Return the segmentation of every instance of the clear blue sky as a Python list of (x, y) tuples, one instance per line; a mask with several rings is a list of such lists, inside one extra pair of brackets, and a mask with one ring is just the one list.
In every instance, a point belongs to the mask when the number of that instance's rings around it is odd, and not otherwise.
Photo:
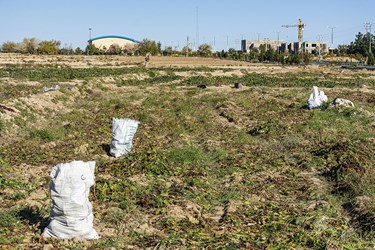
[(0, 44), (6, 41), (20, 42), (25, 37), (35, 37), (41, 40), (59, 39), (63, 46), (68, 46), (85, 48), (89, 35), (89, 27), (92, 27), (92, 37), (108, 35), (120, 35), (139, 40), (146, 38), (161, 42), (163, 46), (183, 47), (186, 43), (186, 37), (189, 36), (191, 42), (195, 42), (199, 36), (199, 43), (215, 43), (215, 50), (227, 49), (227, 43), (229, 48), (240, 49), (240, 39), (259, 39), (267, 38), (276, 40), (279, 32), (280, 39), (291, 42), (297, 40), (297, 28), (281, 28), (282, 24), (296, 24), (300, 17), (307, 26), (304, 31), (304, 41), (317, 41), (319, 34), (331, 46), (331, 27), (335, 27), (334, 32), (334, 45), (351, 43), (358, 32), (365, 33), (364, 22), (373, 22), (372, 31), (373, 35), (375, 30), (375, 0), (239, 0), (105, 0), (0, 0)]

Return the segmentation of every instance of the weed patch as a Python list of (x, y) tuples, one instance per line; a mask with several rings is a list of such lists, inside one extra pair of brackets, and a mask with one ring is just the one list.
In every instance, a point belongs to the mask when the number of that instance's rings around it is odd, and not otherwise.
[[(40, 248), (40, 229), (48, 215), (45, 197), (40, 200), (38, 191), (48, 189), (49, 178), (47, 169), (59, 163), (76, 159), (97, 161), (96, 184), (92, 190), (90, 199), (94, 206), (96, 226), (103, 230), (102, 238), (98, 242), (47, 241), (56, 248), (98, 249), (117, 248), (163, 248), (288, 249), (373, 249), (374, 187), (373, 181), (374, 171), (373, 92), (374, 80), (368, 76), (354, 77), (312, 72), (264, 74), (252, 73), (251, 65), (241, 70), (237, 68), (139, 67), (109, 68), (123, 63), (107, 62), (104, 68), (74, 68), (49, 65), (44, 68), (31, 65), (0, 68), (0, 87), (0, 98), (19, 111), (8, 119), (6, 110), (1, 113), (0, 126), (3, 140), (0, 147), (0, 223), (0, 242), (7, 247)], [(108, 149), (111, 138), (111, 117), (125, 117), (141, 121), (131, 153), (115, 159), (108, 156)], [(70, 109), (59, 115), (52, 109), (38, 110), (24, 100), (40, 92), (41, 87), (54, 82), (62, 87), (67, 80), (75, 83), (73, 88), (61, 88), (52, 102), (62, 102)], [(342, 96), (356, 102), (353, 109), (324, 107), (311, 110), (303, 109), (313, 84), (330, 89), (330, 96)], [(199, 90), (196, 85), (216, 85), (219, 79), (224, 87)], [(244, 87), (240, 90), (228, 87), (240, 82)], [(103, 61), (113, 58), (97, 57)], [(34, 205), (22, 207), (23, 202)], [(357, 88), (364, 85), (368, 88)]]

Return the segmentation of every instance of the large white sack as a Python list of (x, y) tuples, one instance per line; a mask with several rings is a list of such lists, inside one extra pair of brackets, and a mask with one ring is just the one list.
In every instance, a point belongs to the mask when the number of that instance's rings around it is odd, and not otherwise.
[(327, 96), (325, 95), (323, 91), (319, 91), (317, 86), (313, 86), (313, 90), (308, 100), (308, 108), (310, 109), (315, 108), (320, 106), (325, 102), (328, 100)]
[(59, 239), (66, 239), (77, 238), (90, 240), (100, 238), (93, 227), (93, 219), (92, 206), (88, 198), (89, 194), (90, 188), (94, 183), (94, 176), (95, 162), (93, 161), (86, 162), (80, 161), (73, 161), (69, 163), (62, 163), (53, 167), (50, 175), (51, 177), (50, 189), (52, 201), (52, 207), (50, 213), (51, 220), (49, 225), (44, 230), (44, 237), (51, 237)]
[(122, 155), (130, 152), (133, 145), (132, 142), (134, 136), (137, 130), (139, 122), (131, 119), (125, 118), (124, 119), (118, 118), (113, 118), (112, 121), (112, 142), (110, 148), (110, 154), (113, 156), (118, 157), (122, 156)]

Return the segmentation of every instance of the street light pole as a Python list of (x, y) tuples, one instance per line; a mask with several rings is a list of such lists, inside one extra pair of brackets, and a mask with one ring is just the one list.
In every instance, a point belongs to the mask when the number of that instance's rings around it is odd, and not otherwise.
[(92, 27), (88, 28), (89, 32), (89, 38), (87, 50), (87, 55), (89, 55), (89, 48), (91, 47), (89, 47), (91, 44), (91, 32), (92, 28), (90, 28)]
[(371, 48), (372, 45), (371, 44), (372, 40), (371, 42), (372, 38), (371, 29), (372, 24), (370, 22), (369, 28), (369, 32), (370, 30), (369, 35), (369, 53), (372, 54), (372, 46)]

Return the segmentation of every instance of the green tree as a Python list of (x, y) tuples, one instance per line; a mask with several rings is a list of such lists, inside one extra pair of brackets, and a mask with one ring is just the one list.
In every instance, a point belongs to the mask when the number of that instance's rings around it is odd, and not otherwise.
[(228, 57), (235, 60), (239, 59), (238, 51), (237, 50), (233, 48), (229, 48), (228, 51)]
[(212, 53), (212, 49), (211, 45), (210, 45), (206, 43), (205, 44), (201, 44), (199, 47), (197, 52), (199, 56), (210, 56)]
[(290, 54), (286, 60), (286, 63), (293, 64), (300, 64), (301, 60), (301, 56), (299, 52), (296, 53), (291, 55)]
[(337, 55), (340, 56), (344, 56), (348, 54), (349, 46), (347, 45), (338, 45)]
[(249, 60), (253, 61), (255, 60), (259, 60), (259, 50), (256, 48), (252, 48), (254, 49), (251, 49), (248, 56)]
[(277, 61), (277, 55), (276, 51), (271, 47), (269, 45), (268, 48), (265, 53), (265, 60), (268, 61), (273, 61), (271, 62)]
[(151, 40), (147, 39), (143, 39), (142, 43), (139, 46), (139, 50), (141, 54), (141, 55), (145, 55), (148, 53), (150, 53), (152, 55), (157, 55), (161, 53), (161, 44)]
[(69, 55), (74, 54), (74, 51), (71, 45), (67, 46), (69, 45), (65, 44), (64, 47), (59, 50), (59, 54), (65, 55)]
[(220, 53), (219, 57), (222, 58), (227, 58), (228, 56), (228, 52), (227, 52), (223, 50), (220, 52)]
[(90, 44), (86, 46), (85, 53), (85, 54), (90, 55), (96, 55), (100, 54), (100, 49), (98, 48), (94, 45), (90, 43)]
[(82, 55), (83, 53), (82, 49), (79, 47), (77, 47), (74, 52), (74, 54), (78, 55)]
[(266, 44), (261, 44), (259, 47), (259, 54), (258, 58), (260, 62), (262, 62), (266, 60)]
[(307, 53), (303, 53), (301, 56), (301, 58), (305, 64), (308, 64), (311, 60), (313, 56), (312, 55)]
[(165, 48), (163, 52), (161, 53), (165, 56), (168, 56), (173, 54), (173, 50), (171, 46), (170, 46), (166, 48)]
[(374, 42), (373, 42), (371, 47), (371, 51), (369, 51), (370, 38), (372, 39), (371, 41), (374, 41), (374, 35), (373, 35), (369, 33), (365, 34), (365, 35), (359, 32), (356, 36), (356, 37), (355, 41), (351, 42), (350, 46), (349, 44), (348, 53), (351, 54), (359, 54), (365, 57), (372, 53), (374, 54), (375, 50), (375, 47)]
[(52, 40), (48, 41), (44, 41), (40, 42), (39, 46), (38, 51), (40, 54), (56, 54), (59, 52), (59, 48), (61, 44), (61, 42), (56, 40)]

